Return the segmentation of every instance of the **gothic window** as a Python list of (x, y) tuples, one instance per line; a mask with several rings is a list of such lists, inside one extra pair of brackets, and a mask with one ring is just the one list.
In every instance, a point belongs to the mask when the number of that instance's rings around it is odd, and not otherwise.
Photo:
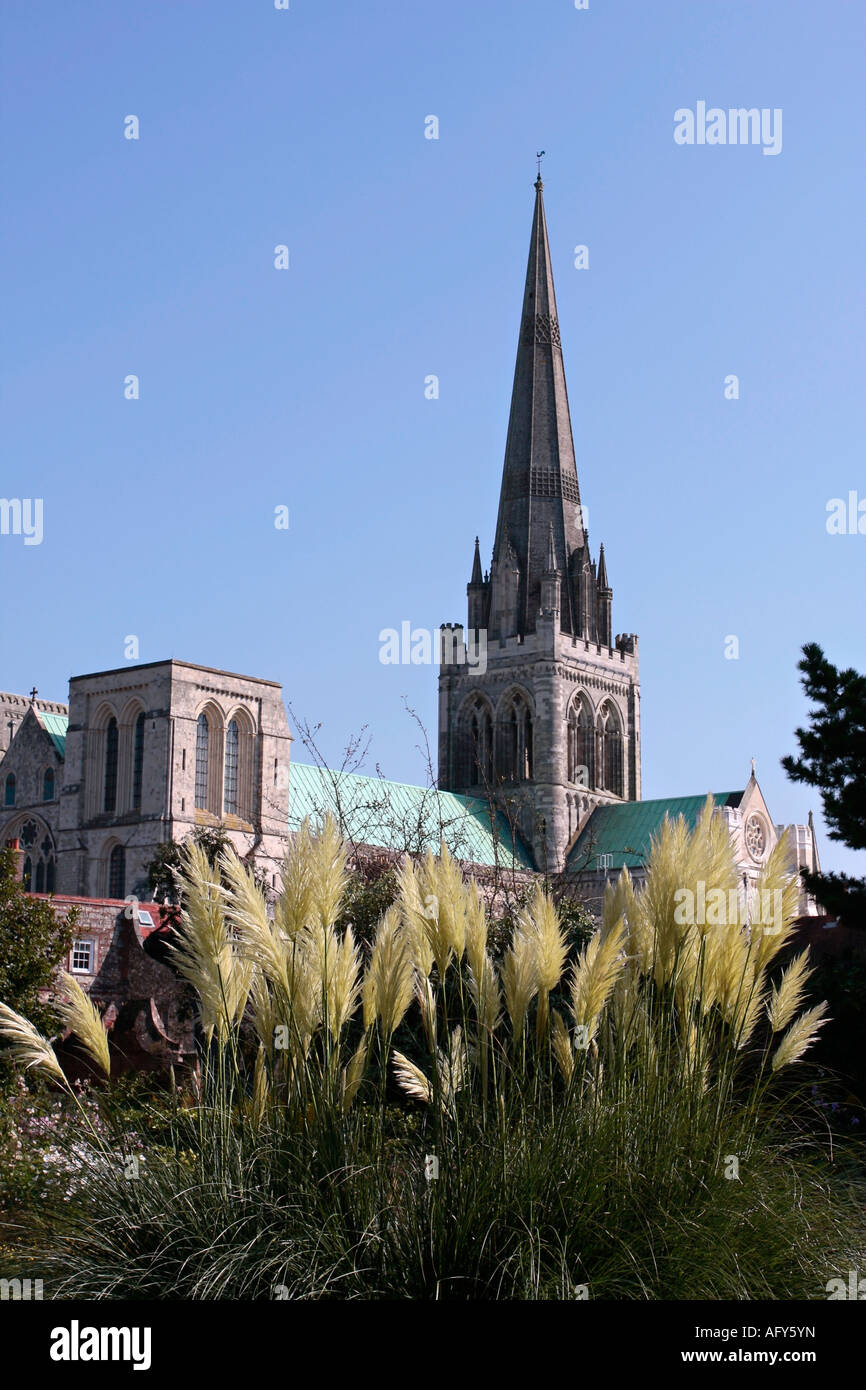
[(43, 775), (43, 780), (42, 797), (43, 801), (52, 801), (55, 796), (55, 773), (53, 768), (47, 768)]
[(198, 718), (197, 725), (195, 779), (195, 806), (199, 809), (207, 809), (208, 772), (209, 726), (206, 716), (203, 712)]
[(599, 715), (597, 730), (597, 786), (620, 797), (624, 796), (623, 771), (623, 745), (622, 734), (618, 716), (612, 705), (604, 705)]
[(132, 808), (140, 811), (142, 800), (145, 716), (143, 710), (137, 717), (133, 731), (133, 767), (132, 790)]
[(118, 758), (118, 726), (117, 721), (113, 716), (106, 725), (105, 744), (103, 811), (108, 814), (113, 814), (116, 808), (117, 792)]
[(493, 740), (493, 726), (490, 708), (484, 700), (476, 697), (468, 711), (464, 726), (464, 763), (462, 780), (469, 786), (486, 786), (492, 783), (494, 775)]
[(15, 805), (16, 779), (14, 773), (9, 773), (5, 780), (4, 803), (5, 807), (11, 807)]
[(531, 714), (527, 702), (519, 693), (513, 697), (505, 712), (501, 727), (502, 747), (500, 770), (505, 780), (511, 782), (519, 782), (532, 779), (533, 773), (533, 734)]
[(238, 769), (239, 735), (238, 723), (234, 719), (229, 722), (226, 730), (225, 743), (224, 778), (224, 813), (238, 815)]
[[(13, 832), (12, 839), (17, 839), (22, 849), (26, 851), (26, 859), (23, 867), (22, 882), (28, 891), (41, 892), (52, 892), (54, 888), (54, 875), (55, 863), (53, 842), (45, 826), (33, 819), (28, 819)], [(39, 833), (43, 833), (43, 840), (38, 844)]]
[(125, 891), (125, 846), (116, 844), (111, 851), (109, 859), (108, 888), (108, 898), (123, 899)]
[(568, 781), (590, 788), (595, 785), (594, 731), (592, 713), (588, 702), (582, 694), (571, 705), (568, 722)]

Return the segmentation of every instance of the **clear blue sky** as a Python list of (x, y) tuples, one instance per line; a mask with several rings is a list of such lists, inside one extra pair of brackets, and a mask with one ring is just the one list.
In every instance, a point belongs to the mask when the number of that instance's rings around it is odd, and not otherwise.
[[(44, 499), (43, 544), (1, 536), (0, 687), (65, 700), (69, 675), (123, 665), (125, 636), (138, 636), (142, 662), (171, 656), (280, 680), (291, 708), (317, 723), (329, 759), (362, 724), (373, 734), (371, 757), (394, 779), (424, 778), (404, 695), (436, 738), (436, 670), (379, 664), (380, 629), (463, 619), (475, 532), (490, 561), (532, 207), (536, 149), (545, 148), (545, 192), (581, 486), (594, 548), (604, 540), (614, 595), (614, 630), (640, 634), (645, 797), (744, 786), (752, 753), (775, 820), (803, 820), (818, 794), (788, 783), (778, 764), (806, 713), (795, 667), (803, 641), (818, 640), (835, 663), (866, 668), (863, 610), (866, 535), (828, 536), (827, 500), (866, 489), (864, 458), (864, 5), (858, 0), (595, 0), (582, 12), (570, 0), (294, 1), (282, 12), (269, 0), (169, 0), (138, 6), (107, 0), (7, 0), (3, 8), (3, 494)], [(674, 111), (697, 105), (782, 109), (783, 151), (675, 144)], [(865, 867), (821, 835), (824, 867)], [(289, 245), (290, 270), (273, 269), (275, 245)], [(127, 374), (140, 376), (140, 400), (123, 399)], [(590, 247), (589, 270), (573, 268), (574, 245)], [(139, 116), (140, 140), (124, 139), (124, 117)], [(724, 399), (727, 374), (740, 377), (740, 400)], [(290, 530), (274, 529), (277, 505), (290, 507)], [(425, 116), (439, 117), (439, 140), (424, 139)], [(439, 400), (424, 399), (427, 375), (440, 377)], [(740, 660), (725, 660), (726, 636), (739, 637)]]

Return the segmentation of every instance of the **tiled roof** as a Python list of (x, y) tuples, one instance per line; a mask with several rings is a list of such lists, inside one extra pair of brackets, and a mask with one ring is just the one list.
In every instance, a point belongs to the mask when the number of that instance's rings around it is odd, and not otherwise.
[(347, 772), (336, 772), (292, 760), (290, 767), (289, 796), (289, 830), (296, 831), (307, 816), (314, 825), (324, 811), (330, 810), (351, 840), (358, 844), (400, 851), (421, 852), (431, 847), (437, 853), (442, 837), (455, 857), (479, 865), (532, 869), (532, 860), (518, 837), (512, 837), (506, 817), (498, 811), (492, 815), (486, 802), (443, 791)]
[[(651, 840), (660, 830), (667, 814), (673, 819), (682, 815), (690, 829), (694, 827), (708, 795), (703, 795), (601, 805), (595, 808), (568, 857), (568, 868), (573, 871), (597, 869), (599, 854), (611, 855), (607, 868), (614, 869), (643, 867), (649, 852)], [(742, 791), (712, 794), (716, 806), (738, 806), (744, 795)]]
[(68, 716), (43, 711), (36, 708), (35, 712), (39, 721), (50, 737), (60, 757), (65, 759), (65, 746), (68, 723)]

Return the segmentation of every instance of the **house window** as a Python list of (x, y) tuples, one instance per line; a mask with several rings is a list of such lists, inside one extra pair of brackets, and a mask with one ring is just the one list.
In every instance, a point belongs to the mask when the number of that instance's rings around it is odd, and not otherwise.
[(144, 747), (145, 715), (142, 711), (138, 716), (134, 725), (133, 746), (133, 770), (132, 803), (133, 809), (141, 809), (142, 793)]
[(49, 768), (44, 771), (42, 797), (43, 801), (50, 801), (54, 800), (55, 794), (55, 773), (53, 768)]
[(22, 884), (26, 892), (31, 891), (32, 883), (32, 860), (28, 855), (24, 861), (22, 875)]
[(73, 943), (71, 955), (71, 967), (72, 973), (93, 973), (94, 943), (90, 940), (78, 940)]
[(7, 808), (15, 805), (15, 801), (16, 779), (14, 773), (10, 773), (6, 778), (5, 782), (4, 803)]
[(115, 812), (117, 791), (118, 753), (118, 727), (116, 718), (111, 718), (106, 728), (105, 759), (103, 811), (108, 814)]
[(199, 809), (207, 809), (209, 726), (206, 716), (202, 712), (197, 720), (195, 779), (195, 806)]
[(224, 782), (224, 810), (226, 814), (238, 814), (238, 759), (239, 737), (238, 723), (232, 719), (226, 728), (225, 749)]
[(125, 847), (121, 845), (115, 845), (111, 852), (109, 860), (108, 893), (109, 898), (123, 899), (125, 891)]

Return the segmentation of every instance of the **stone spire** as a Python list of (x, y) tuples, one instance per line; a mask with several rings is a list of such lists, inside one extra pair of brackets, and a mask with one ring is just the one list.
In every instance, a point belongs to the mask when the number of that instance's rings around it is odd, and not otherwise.
[(598, 642), (610, 648), (612, 644), (612, 591), (608, 579), (604, 548), (602, 543), (600, 550), (597, 577), (597, 638)]
[(597, 582), (599, 590), (609, 588), (608, 579), (603, 542), (600, 547), (600, 551), (598, 567)]
[(467, 586), (468, 604), (468, 625), (470, 629), (487, 628), (490, 585), (483, 579), (481, 566), (479, 540), (476, 535), (472, 572), (470, 580)]
[(480, 555), (479, 538), (480, 537), (476, 536), (472, 573), (471, 575), (470, 584), (475, 585), (479, 585), (483, 583)]
[[(567, 633), (580, 634), (576, 596), (576, 580), (585, 541), (543, 197), (543, 183), (538, 179), (527, 269), (491, 575), (491, 637), (533, 632), (540, 607), (542, 581), (547, 565), (551, 527), (562, 574), (561, 629)], [(509, 548), (513, 550), (519, 575), (514, 612), (507, 612), (513, 586), (514, 562), (505, 563)], [(506, 626), (501, 631), (498, 625), (500, 615)]]

